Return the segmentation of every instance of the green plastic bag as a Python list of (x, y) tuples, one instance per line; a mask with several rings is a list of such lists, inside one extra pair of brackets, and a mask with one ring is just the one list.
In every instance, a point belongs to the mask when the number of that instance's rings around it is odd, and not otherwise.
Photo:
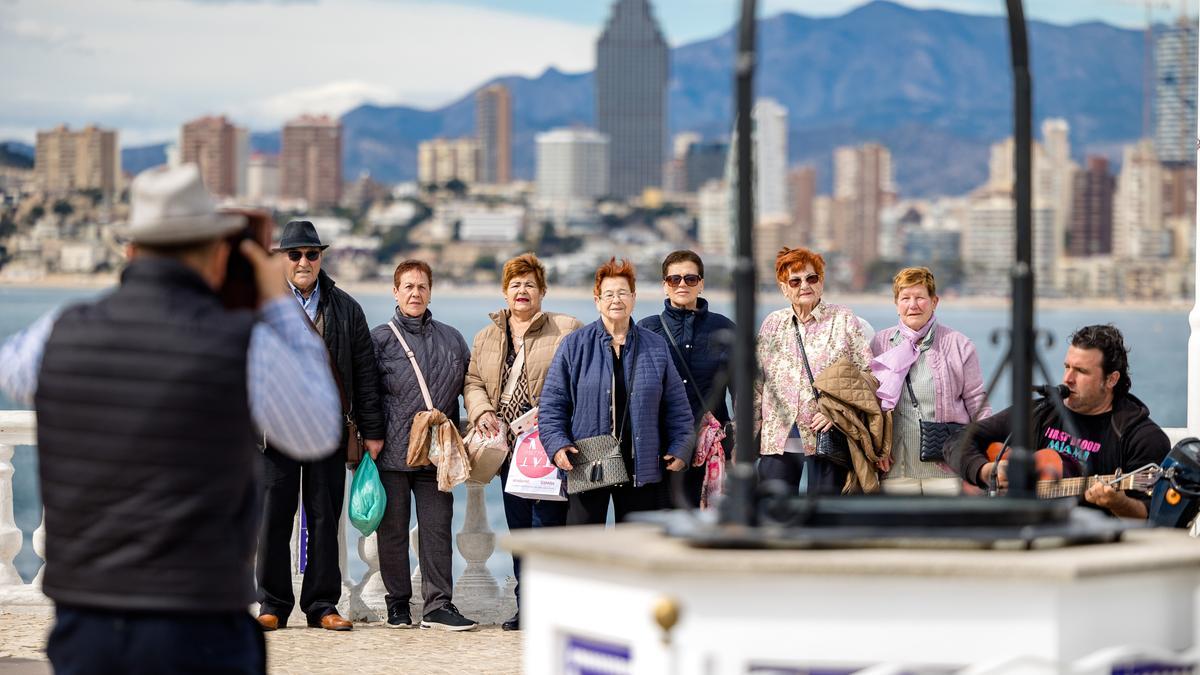
[(354, 473), (351, 489), (349, 512), (349, 518), (352, 524), (365, 538), (376, 530), (384, 514), (386, 502), (386, 495), (376, 465), (368, 453), (363, 458)]

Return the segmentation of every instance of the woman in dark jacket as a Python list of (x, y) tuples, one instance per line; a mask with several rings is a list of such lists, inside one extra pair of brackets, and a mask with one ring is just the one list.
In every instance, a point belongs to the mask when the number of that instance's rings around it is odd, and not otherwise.
[[(665, 339), (632, 323), (631, 316), (635, 301), (635, 274), (633, 265), (613, 259), (596, 270), (594, 292), (600, 319), (566, 337), (557, 351), (543, 387), (539, 410), (539, 435), (548, 455), (560, 469), (571, 470), (578, 440), (612, 433), (620, 438), (622, 454), (630, 480), (623, 484), (570, 495), (567, 524), (605, 524), (611, 497), (617, 521), (623, 521), (629, 513), (667, 507), (666, 493), (660, 489), (664, 470), (677, 471), (684, 469), (692, 457), (691, 429), (692, 419), (683, 385), (671, 359)], [(625, 424), (619, 432), (614, 431), (614, 419)]]
[[(725, 425), (730, 419), (725, 397), (730, 391), (728, 378), (723, 385), (712, 408), (705, 408), (704, 401), (713, 397), (714, 381), (718, 373), (731, 357), (731, 339), (735, 325), (723, 315), (709, 311), (707, 300), (698, 296), (704, 291), (704, 266), (700, 257), (691, 250), (679, 250), (668, 255), (662, 263), (663, 289), (666, 296), (663, 313), (643, 318), (637, 325), (667, 338), (674, 364), (684, 383), (694, 421), (699, 420), (710, 410), (721, 425)], [(685, 471), (684, 486), (687, 499), (694, 508), (699, 506), (706, 467), (691, 466)]]
[(387, 592), (388, 627), (411, 628), (409, 601), (412, 595), (409, 560), (410, 501), (415, 497), (419, 530), (419, 561), (422, 573), (424, 608), (421, 626), (452, 630), (470, 630), (477, 624), (463, 617), (452, 603), (452, 571), (451, 520), (453, 509), (453, 494), (439, 491), (435, 466), (413, 468), (406, 463), (409, 435), (414, 416), (427, 408), (415, 369), (393, 328), (403, 337), (424, 378), (433, 406), (457, 427), (459, 420), (459, 402), (470, 354), (463, 336), (455, 328), (434, 320), (428, 306), (431, 297), (432, 275), (429, 265), (422, 261), (407, 260), (399, 264), (394, 273), (394, 295), (398, 306), (392, 320), (373, 329), (371, 335), (378, 363), (383, 406), (387, 423), (386, 443), (376, 459), (387, 498), (385, 513), (377, 531), (381, 574)]

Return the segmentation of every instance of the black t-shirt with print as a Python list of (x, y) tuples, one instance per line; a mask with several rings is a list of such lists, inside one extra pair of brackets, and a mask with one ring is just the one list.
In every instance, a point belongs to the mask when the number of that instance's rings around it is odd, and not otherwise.
[[(1079, 435), (1078, 439), (1071, 435), (1061, 420), (1053, 419), (1041, 429), (1038, 448), (1051, 448), (1064, 457), (1065, 473), (1070, 476), (1079, 476), (1083, 470), (1089, 475), (1113, 475), (1119, 470), (1124, 473), (1132, 472), (1147, 464), (1160, 462), (1164, 453), (1156, 438), (1143, 435), (1128, 439), (1126, 456), (1122, 456), (1119, 440), (1113, 427), (1111, 411), (1096, 415), (1084, 415), (1068, 411)], [(1143, 492), (1125, 491), (1129, 496), (1148, 501), (1149, 497)]]

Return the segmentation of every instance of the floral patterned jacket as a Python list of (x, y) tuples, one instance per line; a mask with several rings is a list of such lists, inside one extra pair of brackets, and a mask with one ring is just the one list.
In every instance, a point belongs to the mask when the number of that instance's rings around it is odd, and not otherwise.
[[(794, 327), (798, 322), (792, 307), (771, 312), (760, 326), (757, 342), (757, 357), (763, 376), (755, 381), (755, 433), (761, 433), (760, 455), (781, 454), (793, 424), (798, 424), (806, 455), (815, 451), (815, 433), (809, 429), (814, 417), (819, 410), (802, 358)], [(869, 343), (857, 318), (848, 307), (820, 301), (814, 309), (809, 320), (798, 327), (815, 378), (825, 367), (844, 357), (848, 358), (863, 371), (868, 371), (872, 355)]]

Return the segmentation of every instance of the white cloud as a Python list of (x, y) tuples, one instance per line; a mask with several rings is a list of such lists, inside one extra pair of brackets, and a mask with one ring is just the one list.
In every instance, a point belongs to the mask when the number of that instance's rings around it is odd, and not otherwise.
[(137, 101), (134, 96), (124, 93), (104, 93), (84, 96), (81, 101), (84, 107), (90, 112), (100, 114), (121, 111), (133, 107)]
[(90, 53), (91, 51), (84, 42), (83, 34), (69, 29), (61, 25), (57, 25), (29, 18), (22, 18), (14, 21), (6, 21), (0, 24), (0, 34), (8, 35), (17, 41), (50, 49), (67, 48), (80, 53)]
[(397, 89), (383, 85), (361, 81), (351, 80), (323, 84), (314, 87), (297, 89), (268, 97), (251, 103), (244, 111), (245, 116), (265, 123), (276, 122), (297, 116), (302, 113), (323, 114), (338, 116), (363, 103), (391, 104), (401, 100)]
[(272, 128), (302, 111), (341, 113), (365, 101), (433, 107), (445, 104), (495, 76), (514, 74), (535, 76), (551, 65), (570, 72), (592, 68), (597, 30), (565, 22), (483, 8), (412, 0), (343, 0), (336, 2), (149, 0), (42, 0), (0, 6), (0, 25), (18, 25), (27, 37), (62, 46), (83, 37), (95, 53), (85, 56), (64, 48), (38, 54), (12, 40), (0, 39), (0, 91), (21, 92), (38, 104), (0, 107), (0, 128), (45, 127), (64, 122), (75, 125), (93, 122), (122, 129), (122, 139), (140, 136), (152, 129), (171, 129), (199, 115), (226, 113), (257, 130)]

